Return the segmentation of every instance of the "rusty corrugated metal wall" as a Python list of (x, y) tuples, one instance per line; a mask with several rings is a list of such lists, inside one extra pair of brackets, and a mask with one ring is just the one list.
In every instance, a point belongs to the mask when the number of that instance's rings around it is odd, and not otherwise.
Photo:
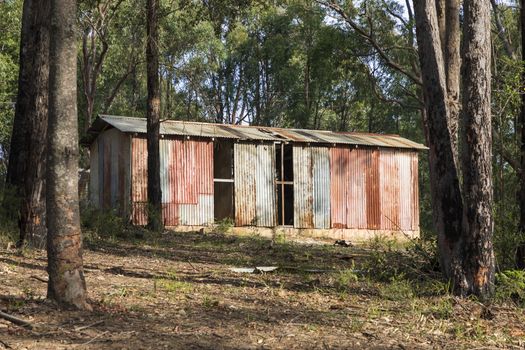
[(235, 222), (236, 226), (262, 226), (271, 227), (276, 225), (276, 195), (274, 179), (275, 179), (275, 148), (274, 144), (258, 144), (236, 143), (234, 146), (234, 190), (235, 212)]
[(326, 147), (312, 147), (304, 145), (294, 145), (293, 150), (294, 197), (294, 227), (299, 228), (330, 228), (330, 170), (329, 149)]
[[(294, 228), (346, 228), (418, 231), (419, 225), (418, 180), (418, 152), (413, 150), (342, 147), (312, 147), (304, 145), (293, 145), (294, 198)], [(143, 225), (147, 223), (147, 152), (146, 139), (142, 137), (131, 137), (115, 129), (111, 129), (102, 133), (91, 146), (90, 200), (97, 208), (113, 208), (122, 214), (131, 215), (133, 223)], [(184, 140), (180, 139), (162, 139), (160, 143), (161, 159), (161, 182), (163, 198), (163, 218), (166, 226), (185, 225), (206, 225), (214, 222), (213, 177), (213, 144), (211, 140)], [(277, 219), (275, 145), (267, 143), (257, 144), (235, 143), (234, 148), (234, 182), (235, 222), (237, 226), (258, 226), (271, 227), (276, 225)]]
[[(213, 143), (209, 140), (202, 140), (161, 139), (160, 144), (161, 180), (163, 211), (163, 218), (165, 226), (186, 225), (207, 225), (213, 223), (214, 219), (213, 198)], [(133, 208), (132, 219), (134, 224), (143, 225), (147, 224), (147, 146), (146, 139), (142, 137), (134, 137), (132, 141), (132, 194)]]
[(419, 221), (417, 165), (417, 152), (411, 151), (386, 149), (352, 148), (342, 146), (330, 148), (331, 180), (331, 228), (350, 228), (392, 230), (417, 230), (419, 226)]
[(91, 146), (90, 171), (90, 201), (96, 208), (103, 209), (115, 209), (118, 214), (123, 215), (129, 212), (129, 190), (130, 183), (129, 160), (129, 136), (116, 129), (111, 129), (102, 133)]

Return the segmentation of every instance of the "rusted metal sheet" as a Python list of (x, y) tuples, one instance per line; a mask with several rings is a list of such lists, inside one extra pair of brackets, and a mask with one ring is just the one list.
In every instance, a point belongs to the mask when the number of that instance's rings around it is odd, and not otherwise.
[(367, 202), (366, 200), (367, 210), (367, 228), (372, 229), (379, 229), (381, 224), (381, 212), (380, 189), (379, 153), (379, 150), (375, 149), (366, 149), (367, 166), (366, 177), (366, 193)]
[(111, 209), (122, 216), (126, 216), (129, 202), (129, 169), (129, 137), (116, 129), (112, 129), (104, 132), (99, 137), (91, 146), (91, 157), (90, 196), (91, 203), (97, 208), (108, 210)]
[(234, 146), (234, 191), (235, 213), (235, 222), (236, 226), (248, 226), (256, 224), (256, 195), (255, 162), (257, 154), (256, 151), (256, 145), (250, 144), (236, 143)]
[(255, 173), (255, 184), (256, 216), (256, 225), (263, 227), (271, 227), (275, 226), (277, 221), (276, 212), (276, 206), (275, 173), (275, 148), (274, 144), (261, 144), (256, 146)]
[(313, 194), (312, 171), (312, 161), (310, 148), (305, 145), (294, 145), (293, 151), (294, 197), (294, 228), (314, 228), (313, 217)]
[(411, 178), (412, 200), (412, 230), (419, 230), (419, 191), (418, 168), (418, 152), (411, 152)]
[[(427, 149), (424, 145), (408, 140), (397, 135), (391, 135), (360, 133), (336, 132), (324, 130), (286, 129), (269, 127), (204, 123), (168, 120), (161, 123), (161, 134), (209, 138), (222, 138), (249, 141), (287, 141), (305, 143), (340, 144), (349, 145), (372, 146), (391, 148), (422, 149)], [(117, 116), (101, 115), (95, 121), (90, 129), (90, 137), (82, 142), (90, 143), (97, 133), (104, 129), (108, 124), (126, 133), (133, 133), (146, 134), (146, 119)]]
[(380, 179), (379, 183), (380, 189), (380, 208), (381, 214), (380, 229), (389, 230), (399, 230), (400, 226), (399, 218), (400, 214), (400, 192), (399, 169), (398, 160), (400, 156), (396, 150), (384, 149), (379, 153), (379, 167)]
[(132, 137), (132, 156), (132, 174), (131, 178), (132, 182), (131, 188), (132, 206), (132, 222), (137, 225), (147, 225), (147, 155), (148, 155), (146, 138), (140, 137)]
[[(174, 226), (179, 224), (188, 225), (206, 225), (213, 222), (213, 142), (206, 140), (161, 139), (159, 146), (161, 168), (162, 214), (164, 223), (168, 226)], [(133, 141), (133, 183), (132, 187), (133, 213), (133, 220), (136, 224), (143, 225), (147, 223), (147, 215), (146, 211), (147, 203), (147, 144), (145, 138), (135, 137)]]
[(294, 196), (294, 227), (299, 228), (330, 228), (330, 162), (329, 149), (326, 147), (311, 147), (304, 145), (295, 145), (293, 149)]
[(342, 147), (335, 147), (330, 149), (330, 165), (331, 171), (330, 175), (331, 179), (330, 183), (331, 213), (331, 228), (347, 228), (347, 220), (346, 216), (347, 208), (347, 189), (348, 183), (347, 179), (348, 167), (347, 149)]
[(213, 223), (214, 219), (213, 212), (214, 212), (213, 208), (214, 203), (212, 194), (199, 194), (198, 197), (197, 204), (183, 204), (179, 205), (180, 224), (185, 225), (194, 225), (205, 226)]
[(329, 148), (325, 147), (311, 147), (312, 170), (313, 192), (313, 220), (314, 228), (325, 229), (330, 227), (330, 157)]
[(90, 173), (89, 182), (90, 180), (89, 187), (89, 200), (91, 205), (96, 208), (100, 208), (99, 193), (100, 189), (99, 184), (99, 157), (98, 150), (99, 138), (97, 141), (92, 143), (90, 147)]
[(367, 161), (370, 150), (359, 148), (353, 148), (344, 150), (348, 160), (347, 164), (348, 174), (348, 191), (346, 195), (347, 201), (347, 227), (354, 228), (364, 229), (368, 228), (367, 215), (367, 195), (366, 187)]
[(398, 174), (399, 182), (399, 225), (402, 230), (407, 231), (412, 230), (412, 209), (413, 205), (412, 184), (412, 164), (412, 152), (397, 152), (397, 157), (399, 176)]
[(398, 230), (400, 226), (400, 173), (400, 162), (397, 150), (361, 148), (335, 147), (330, 150), (331, 162), (331, 204), (332, 226), (334, 228)]

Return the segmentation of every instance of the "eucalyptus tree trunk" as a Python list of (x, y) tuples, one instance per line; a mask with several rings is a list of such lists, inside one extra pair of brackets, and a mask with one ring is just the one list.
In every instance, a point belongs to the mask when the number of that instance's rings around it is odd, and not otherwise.
[(82, 250), (78, 196), (78, 167), (79, 153), (78, 138), (76, 70), (77, 66), (76, 27), (76, 0), (52, 0), (51, 7), (50, 75), (47, 174), (47, 217), (48, 237), (47, 241), (49, 282), (48, 283), (48, 297), (64, 305), (73, 306), (80, 309), (91, 309), (86, 300), (87, 294), (83, 269)]
[(447, 101), (446, 77), (435, 0), (414, 1), (414, 8), (416, 23), (416, 30), (423, 85), (423, 93), (425, 100), (425, 119), (427, 143), (429, 147), (429, 156), (430, 178), (434, 225), (437, 231), (441, 268), (447, 278), (452, 278), (452, 267), (458, 264), (457, 257), (458, 245), (461, 234), (462, 212), (462, 201), (457, 170), (455, 166), (453, 145), (449, 123), (450, 110)]
[(459, 0), (439, 0), (445, 2), (445, 40), (442, 44), (444, 55), (444, 60), (446, 76), (447, 96), (447, 101), (449, 112), (448, 122), (451, 135), (451, 140), (456, 167), (459, 173), (459, 152), (458, 139), (459, 127), (460, 105), (460, 71), (461, 67), (460, 44), (460, 25), (459, 10), (460, 4)]
[[(525, 269), (525, 170), (524, 172), (525, 166), (525, 94), (522, 92), (521, 97), (520, 124), (521, 124), (520, 163), (521, 172), (519, 174), (519, 180), (520, 186), (519, 193), (520, 213), (519, 230), (522, 236), (522, 242), (517, 249), (516, 262), (517, 267), (521, 269)], [(520, 0), (520, 15), (522, 54), (522, 60), (525, 60), (525, 0)], [(521, 75), (521, 83), (523, 87), (525, 84), (525, 69), (523, 69)], [(508, 52), (512, 52), (509, 48)]]
[(16, 197), (20, 199), (19, 222), (20, 235), (19, 246), (26, 242), (31, 246), (44, 249), (46, 240), (45, 205), (45, 157), (48, 110), (49, 50), (49, 1), (39, 0), (24, 0), (20, 52), (20, 65), (18, 85), (18, 91), (6, 181), (7, 186), (15, 189)]
[(148, 165), (147, 180), (148, 184), (147, 188), (148, 202), (148, 224), (149, 228), (156, 231), (160, 231), (163, 227), (162, 216), (162, 196), (160, 184), (160, 153), (159, 149), (160, 131), (160, 100), (159, 77), (158, 20), (158, 0), (147, 0), (147, 46), (146, 50), (147, 70), (147, 88), (148, 92), (147, 103), (147, 133)]
[(493, 293), (495, 267), (492, 238), (493, 234), (493, 217), (492, 213), (493, 199), (492, 164), (491, 81), (491, 25), (490, 2), (483, 0), (465, 0), (464, 5), (463, 44), (462, 48), (463, 66), (463, 106), (462, 111), (465, 127), (465, 136), (463, 157), (463, 180), (464, 212), (461, 257), (463, 261), (462, 271), (456, 271), (456, 287), (461, 295), (475, 294), (484, 298), (489, 296)]

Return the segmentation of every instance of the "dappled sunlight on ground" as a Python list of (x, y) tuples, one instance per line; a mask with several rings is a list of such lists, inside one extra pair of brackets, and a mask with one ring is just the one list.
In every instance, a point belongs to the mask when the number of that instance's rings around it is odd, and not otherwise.
[[(398, 259), (403, 255), (391, 253), (398, 247), (389, 246), (385, 252), (367, 247), (340, 247), (324, 244), (274, 242), (256, 237), (241, 237), (220, 234), (170, 233), (132, 241), (89, 241), (84, 253), (86, 277), (91, 304), (95, 307), (92, 313), (57, 309), (52, 303), (44, 299), (46, 290), (45, 253), (28, 251), (22, 256), (13, 250), (0, 250), (0, 308), (33, 323), (34, 330), (25, 330), (0, 319), (0, 347), (39, 349), (67, 349), (75, 347), (86, 349), (267, 349), (430, 348), (460, 348), (482, 346), (509, 348), (521, 348), (525, 343), (525, 317), (522, 310), (502, 305), (493, 305), (488, 308), (475, 301), (461, 301), (440, 292), (441, 282), (432, 280), (430, 292), (422, 292), (417, 273), (397, 273), (383, 281), (377, 268), (387, 270), (391, 264), (411, 265)], [(260, 274), (244, 274), (231, 271), (230, 267), (252, 267), (256, 266), (278, 266), (277, 271)]]

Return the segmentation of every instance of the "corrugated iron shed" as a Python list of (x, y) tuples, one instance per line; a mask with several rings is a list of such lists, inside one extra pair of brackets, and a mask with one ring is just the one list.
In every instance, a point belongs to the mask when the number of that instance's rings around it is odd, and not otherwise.
[[(341, 144), (411, 149), (428, 149), (423, 145), (396, 135), (370, 134), (364, 133), (337, 132), (322, 130), (290, 129), (256, 126), (233, 125), (166, 120), (161, 123), (161, 135), (171, 135), (240, 140), (251, 141), (279, 141), (335, 145)], [(109, 127), (113, 127), (125, 133), (146, 134), (146, 119), (120, 116), (100, 115), (94, 122), (87, 137), (83, 139), (83, 143), (90, 144), (99, 133)]]

